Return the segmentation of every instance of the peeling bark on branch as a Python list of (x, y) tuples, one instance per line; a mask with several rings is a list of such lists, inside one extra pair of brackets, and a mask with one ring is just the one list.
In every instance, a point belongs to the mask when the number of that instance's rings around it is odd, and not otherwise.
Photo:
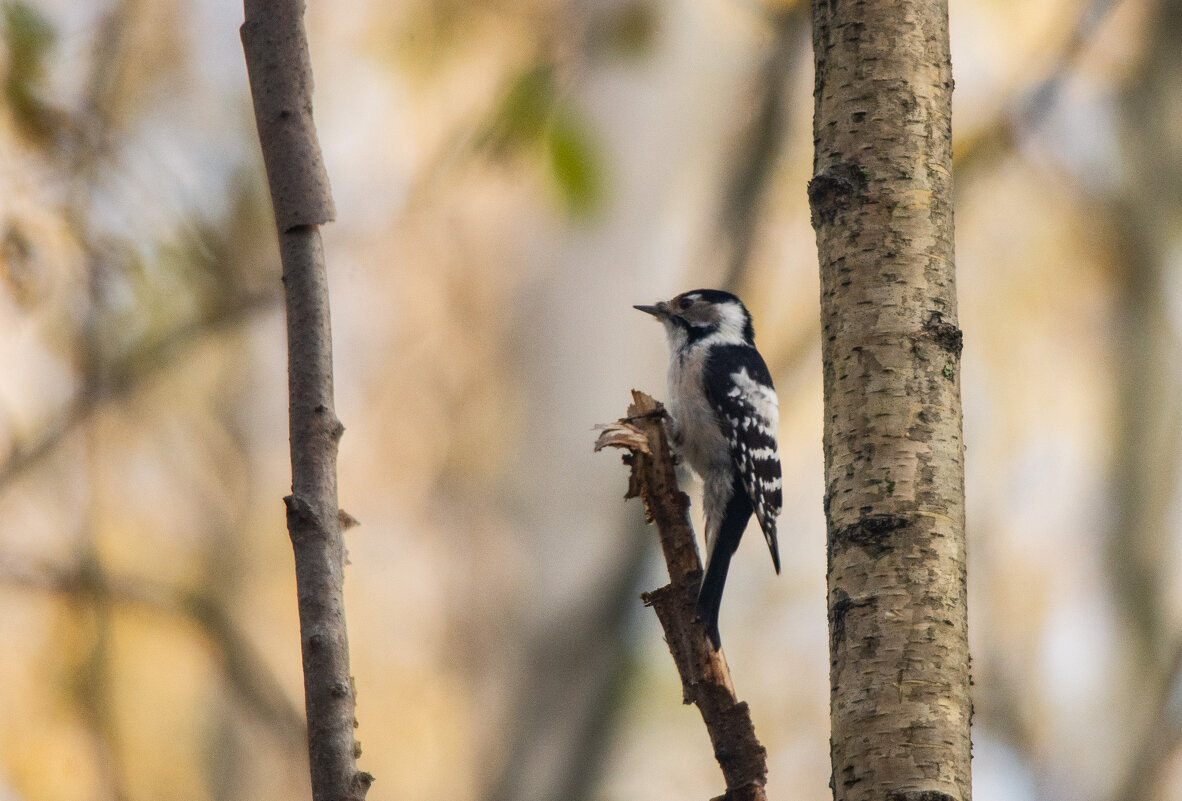
[(626, 498), (640, 497), (644, 503), (648, 521), (656, 524), (671, 583), (641, 596), (646, 605), (653, 607), (665, 633), (665, 638), (683, 683), (683, 703), (698, 705), (726, 783), (727, 791), (715, 801), (765, 801), (766, 751), (756, 738), (748, 705), (736, 698), (723, 652), (713, 650), (694, 608), (703, 572), (688, 515), (689, 499), (678, 487), (672, 454), (661, 422), (665, 409), (648, 395), (634, 390), (627, 417), (605, 427), (594, 448), (618, 447), (629, 451), (623, 458), (631, 470)]
[(297, 0), (246, 0), (242, 37), (260, 139), (278, 231), (287, 316), (292, 493), (285, 499), (289, 533), (294, 552), (300, 623), (312, 793), (314, 801), (363, 801), (373, 777), (355, 768), (360, 748), (354, 739), (355, 694), (350, 671), (343, 594), (344, 551), (341, 534), (342, 513), (338, 505), (336, 460), (338, 443), (344, 429), (334, 411), (331, 333), (327, 279), (318, 225), (333, 218), (333, 205), (311, 114), (312, 73), (303, 23), (303, 4)]
[(300, 0), (244, 0), (245, 19), (240, 32), (246, 59), (254, 109), (276, 220), (280, 233), (288, 232), (298, 226), (320, 225), (335, 219), (335, 209), (312, 115), (313, 76), (303, 20), (305, 4)]
[(815, 75), (815, 161), (809, 196), (820, 259), (825, 409), (824, 439), (828, 552), (833, 789), (835, 801), (970, 801), (970, 705), (965, 582), (964, 483), (960, 388), (961, 333), (957, 326), (951, 185), (951, 77), (946, 0), (813, 0)]

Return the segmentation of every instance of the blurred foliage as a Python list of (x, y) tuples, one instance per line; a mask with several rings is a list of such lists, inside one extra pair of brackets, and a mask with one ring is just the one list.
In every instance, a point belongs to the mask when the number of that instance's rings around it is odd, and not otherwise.
[(494, 108), (485, 126), (486, 130), (482, 138), (483, 142), (496, 156), (504, 157), (526, 146), (533, 146), (543, 138), (549, 125), (557, 99), (555, 65), (547, 61), (529, 66), (510, 81), (500, 101)]
[(398, 57), (398, 67), (419, 79), (436, 72), (471, 45), (478, 46), (486, 32), (486, 20), (495, 17), (510, 17), (516, 14), (529, 13), (532, 4), (527, 1), (519, 4), (511, 0), (421, 0), (403, 6), (403, 14), (390, 22), (390, 26), (380, 45), (388, 49), (391, 38), (395, 43), (393, 51)]
[(585, 217), (597, 210), (604, 197), (605, 175), (589, 123), (559, 90), (556, 64), (541, 61), (527, 68), (511, 80), (500, 101), (493, 109), (485, 125), (481, 142), (495, 156), (502, 159), (523, 154), (542, 158), (553, 183), (568, 211), (575, 217)]
[(661, 23), (661, 12), (656, 0), (629, 0), (619, 4), (601, 17), (596, 19), (591, 34), (590, 50), (623, 59), (638, 59), (652, 53)]
[(3, 81), (5, 102), (22, 134), (34, 141), (44, 141), (53, 133), (55, 116), (42, 98), (46, 73), (46, 62), (56, 42), (56, 36), (52, 25), (38, 9), (20, 0), (5, 0), (0, 6), (0, 23), (7, 52), (6, 70)]
[(571, 212), (577, 215), (585, 215), (595, 210), (602, 201), (604, 194), (603, 186), (604, 174), (588, 126), (570, 110), (556, 113), (547, 130), (546, 141), (551, 172), (563, 198)]

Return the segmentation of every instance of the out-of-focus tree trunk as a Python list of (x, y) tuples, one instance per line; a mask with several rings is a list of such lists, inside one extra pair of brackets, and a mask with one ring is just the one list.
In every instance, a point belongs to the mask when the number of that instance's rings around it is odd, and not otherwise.
[(1179, 472), (1178, 442), (1182, 427), (1178, 397), (1176, 327), (1171, 325), (1170, 272), (1182, 242), (1182, 207), (1177, 194), (1182, 177), (1182, 147), (1175, 132), (1179, 105), (1176, 88), (1182, 77), (1182, 1), (1166, 0), (1156, 4), (1157, 19), (1146, 27), (1150, 35), (1141, 69), (1129, 77), (1123, 103), (1125, 125), (1122, 131), (1124, 182), (1115, 211), (1121, 267), (1115, 277), (1115, 353), (1117, 366), (1114, 455), (1111, 475), (1114, 515), (1107, 545), (1107, 560), (1126, 639), (1129, 678), (1116, 702), (1124, 717), (1112, 723), (1137, 731), (1135, 746), (1112, 797), (1121, 801), (1154, 797), (1164, 771), (1182, 739), (1182, 718), (1173, 702), (1182, 672), (1182, 646), (1169, 615), (1168, 588), (1174, 520), (1171, 514)]
[(970, 705), (965, 580), (964, 480), (960, 390), (961, 333), (957, 327), (951, 181), (951, 72), (945, 0), (867, 0), (855, 3), (814, 0), (815, 110), (815, 163), (809, 193), (821, 269), (825, 417), (824, 440), (828, 542), (828, 600), (831, 656), (832, 782), (836, 801), (875, 799), (966, 801), (970, 798)]
[(1182, 29), (1179, 24), (1182, 2), (1167, 0), (1159, 4), (1159, 23), (1149, 28), (1152, 33), (1141, 71), (1130, 79), (1123, 106), (1127, 120), (1123, 133), (1126, 182), (1117, 213), (1123, 266), (1116, 278), (1118, 389), (1116, 458), (1113, 473), (1116, 514), (1109, 549), (1118, 602), (1128, 616), (1135, 649), (1130, 662), (1153, 681), (1170, 659), (1169, 626), (1163, 619), (1164, 562), (1170, 539), (1169, 509), (1177, 475), (1176, 460), (1178, 432), (1177, 382), (1172, 371), (1176, 358), (1169, 331), (1167, 266), (1176, 259), (1182, 210), (1176, 192), (1182, 177), (1182, 149), (1172, 128), (1179, 108), (1174, 88), (1182, 77)]
[(750, 122), (742, 128), (737, 139), (739, 144), (726, 179), (718, 228), (721, 255), (724, 271), (717, 283), (718, 288), (739, 292), (750, 261), (776, 163), (782, 150), (791, 115), (804, 113), (786, 100), (787, 89), (794, 83), (808, 20), (803, 5), (793, 4), (786, 8), (768, 14), (773, 37), (751, 89), (751, 102), (756, 110)]

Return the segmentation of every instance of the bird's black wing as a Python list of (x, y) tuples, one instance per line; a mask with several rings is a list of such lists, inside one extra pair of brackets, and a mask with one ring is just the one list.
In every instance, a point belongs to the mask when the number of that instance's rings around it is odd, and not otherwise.
[(776, 571), (781, 571), (776, 532), (776, 519), (782, 506), (782, 482), (777, 440), (778, 424), (778, 403), (769, 371), (763, 359), (754, 348), (743, 346), (724, 346), (715, 348), (705, 365), (705, 391), (714, 408), (718, 410), (721, 427), (730, 444), (732, 458), (768, 544)]

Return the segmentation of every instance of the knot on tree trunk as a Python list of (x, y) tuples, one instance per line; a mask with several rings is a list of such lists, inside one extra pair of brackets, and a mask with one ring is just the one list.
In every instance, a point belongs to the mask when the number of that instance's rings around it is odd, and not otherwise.
[(821, 223), (831, 223), (839, 211), (849, 206), (853, 198), (862, 192), (867, 184), (867, 178), (864, 168), (851, 162), (838, 162), (815, 175), (808, 184), (808, 196), (815, 226)]

